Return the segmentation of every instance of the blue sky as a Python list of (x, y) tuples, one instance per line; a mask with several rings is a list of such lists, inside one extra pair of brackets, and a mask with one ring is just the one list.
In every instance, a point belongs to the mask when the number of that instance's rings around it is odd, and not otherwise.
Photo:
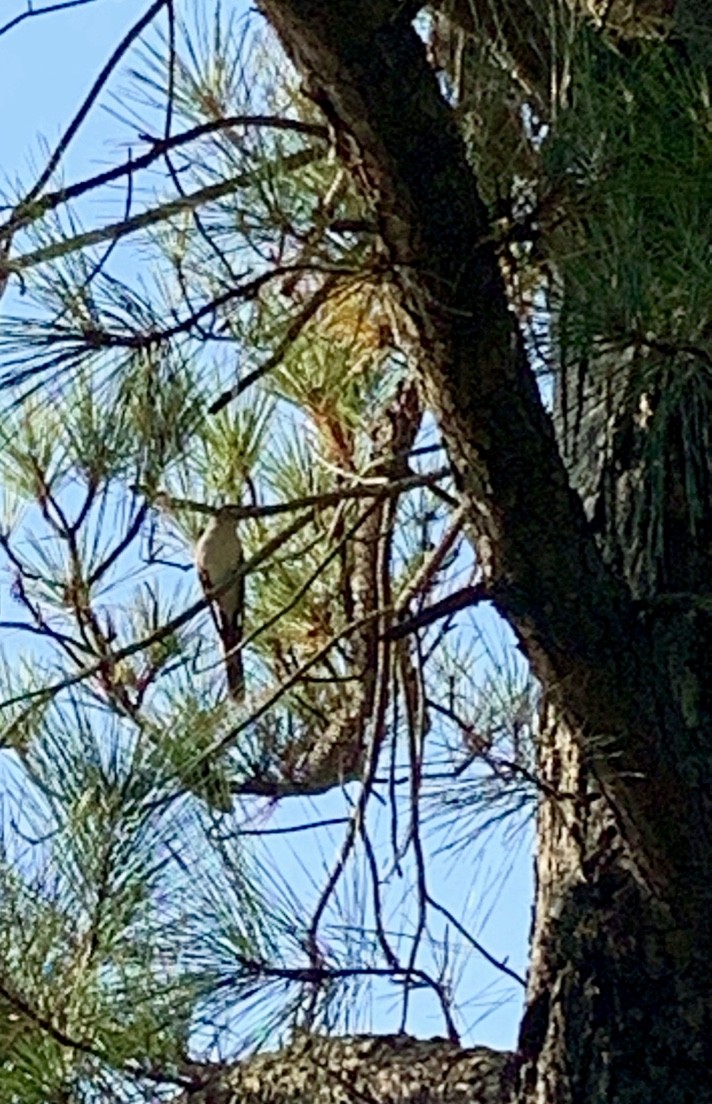
[[(12, 180), (20, 170), (25, 182), (29, 159), (38, 160), (40, 138), (53, 145), (79, 106), (112, 50), (148, 5), (132, 0), (96, 0), (83, 6), (29, 18), (0, 38), (0, 102), (3, 106), (0, 139), (0, 171)], [(106, 136), (111, 127), (105, 113), (98, 111), (88, 119), (77, 142), (68, 153), (66, 164), (71, 176), (103, 160)], [(0, 24), (7, 22), (25, 9), (26, 3), (2, 1), (0, 5)]]
[[(0, 39), (0, 177), (13, 193), (15, 180), (29, 185), (43, 162), (42, 141), (52, 149), (120, 38), (149, 5), (137, 0), (96, 0), (83, 6), (27, 19)], [(524, 972), (531, 905), (531, 857), (527, 833), (511, 839), (502, 831), (494, 834), (477, 863), (462, 861), (462, 856), (455, 852), (434, 868), (432, 889), (457, 916), (475, 915), (472, 932), (496, 958), (507, 959), (516, 970)], [(473, 954), (468, 970), (474, 1003), (471, 1016), (472, 1029), (467, 1040), (497, 1046), (513, 1046), (520, 1010), (517, 998), (494, 1010), (489, 1010), (488, 985), (499, 982), (499, 976)], [(113, 143), (131, 141), (131, 133), (100, 106), (94, 109), (65, 158), (64, 182), (75, 180), (109, 163)], [(303, 878), (305, 836), (270, 843), (271, 857), (287, 881)], [(442, 1031), (442, 1027), (416, 1005), (408, 1029), (424, 1036)], [(24, 10), (25, 4), (0, 0), (0, 26)], [(286, 803), (271, 826), (294, 820), (297, 808)], [(392, 1030), (394, 1025), (383, 1008), (374, 1017), (375, 1027)], [(110, 94), (122, 88), (122, 77), (115, 77), (100, 102), (113, 105)], [(326, 844), (324, 860), (333, 861), (334, 847)], [(500, 885), (504, 866), (512, 866), (508, 878)], [(319, 816), (330, 815), (320, 803)], [(333, 797), (334, 810), (342, 799)]]

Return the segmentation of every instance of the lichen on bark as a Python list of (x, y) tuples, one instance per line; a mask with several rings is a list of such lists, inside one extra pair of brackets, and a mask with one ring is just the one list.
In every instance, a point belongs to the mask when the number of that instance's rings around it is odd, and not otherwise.
[(420, 1040), (404, 1034), (333, 1037), (299, 1033), (291, 1043), (278, 1052), (257, 1055), (228, 1069), (221, 1067), (214, 1081), (205, 1073), (203, 1083), (180, 1097), (180, 1104), (508, 1104), (512, 1082), (510, 1054), (483, 1047), (463, 1048), (448, 1039), (438, 1038)]

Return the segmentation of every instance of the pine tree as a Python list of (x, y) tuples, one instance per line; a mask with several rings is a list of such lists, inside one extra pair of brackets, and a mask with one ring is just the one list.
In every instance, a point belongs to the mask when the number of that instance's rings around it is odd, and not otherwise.
[[(712, 1100), (706, 1049), (710, 1025), (709, 840), (711, 464), (709, 15), (692, 5), (553, 2), (518, 10), (451, 0), (430, 9), (394, 0), (263, 0), (259, 25), (218, 7), (181, 13), (158, 0), (128, 35), (36, 180), (8, 198), (2, 244), (2, 544), (10, 585), (3, 597), (3, 805), (0, 1096), (16, 1103), (167, 1099), (185, 1104), (301, 1100), (631, 1102)], [(498, 1053), (464, 1035), (462, 953), (484, 955), (509, 984), (523, 980), (473, 938), (470, 901), (456, 916), (431, 889), (444, 823), (466, 861), (492, 823), (515, 827), (537, 808), (536, 902), (526, 999), (517, 1049)], [(191, 559), (199, 533), (218, 510), (233, 519), (244, 553), (227, 584), (245, 582), (240, 639), (245, 697), (228, 696), (220, 641)], [(64, 154), (124, 54), (132, 59), (121, 100), (125, 124), (144, 136), (141, 152), (82, 182), (61, 179)], [(275, 841), (291, 831), (305, 860), (304, 887), (287, 885)], [(443, 1038), (416, 1039), (407, 1033), (415, 1002), (428, 998)], [(392, 1035), (373, 1034), (368, 1001), (396, 994)], [(521, 654), (487, 641), (488, 605), (513, 632)], [(100, 224), (92, 198), (113, 196), (114, 215)]]

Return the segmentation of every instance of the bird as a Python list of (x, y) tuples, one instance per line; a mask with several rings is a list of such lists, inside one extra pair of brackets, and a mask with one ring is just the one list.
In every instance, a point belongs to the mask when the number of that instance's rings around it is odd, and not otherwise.
[(224, 508), (213, 515), (195, 545), (195, 562), (199, 578), (213, 614), (224, 656), (228, 692), (233, 700), (239, 703), (244, 700), (245, 688), (243, 661), (240, 647), (243, 635), (245, 586), (242, 568), (244, 561), (242, 544), (236, 530), (235, 518)]

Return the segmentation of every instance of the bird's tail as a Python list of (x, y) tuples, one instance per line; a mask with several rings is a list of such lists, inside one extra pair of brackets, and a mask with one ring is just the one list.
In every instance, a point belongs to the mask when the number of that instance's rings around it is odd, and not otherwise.
[(242, 636), (239, 626), (223, 624), (221, 634), (224, 651), (227, 685), (230, 696), (237, 702), (243, 702), (245, 695), (245, 685), (243, 659), (240, 647)]
[(226, 657), (226, 670), (228, 690), (232, 698), (237, 702), (243, 702), (245, 695), (245, 690), (244, 671), (242, 659), (240, 652)]

